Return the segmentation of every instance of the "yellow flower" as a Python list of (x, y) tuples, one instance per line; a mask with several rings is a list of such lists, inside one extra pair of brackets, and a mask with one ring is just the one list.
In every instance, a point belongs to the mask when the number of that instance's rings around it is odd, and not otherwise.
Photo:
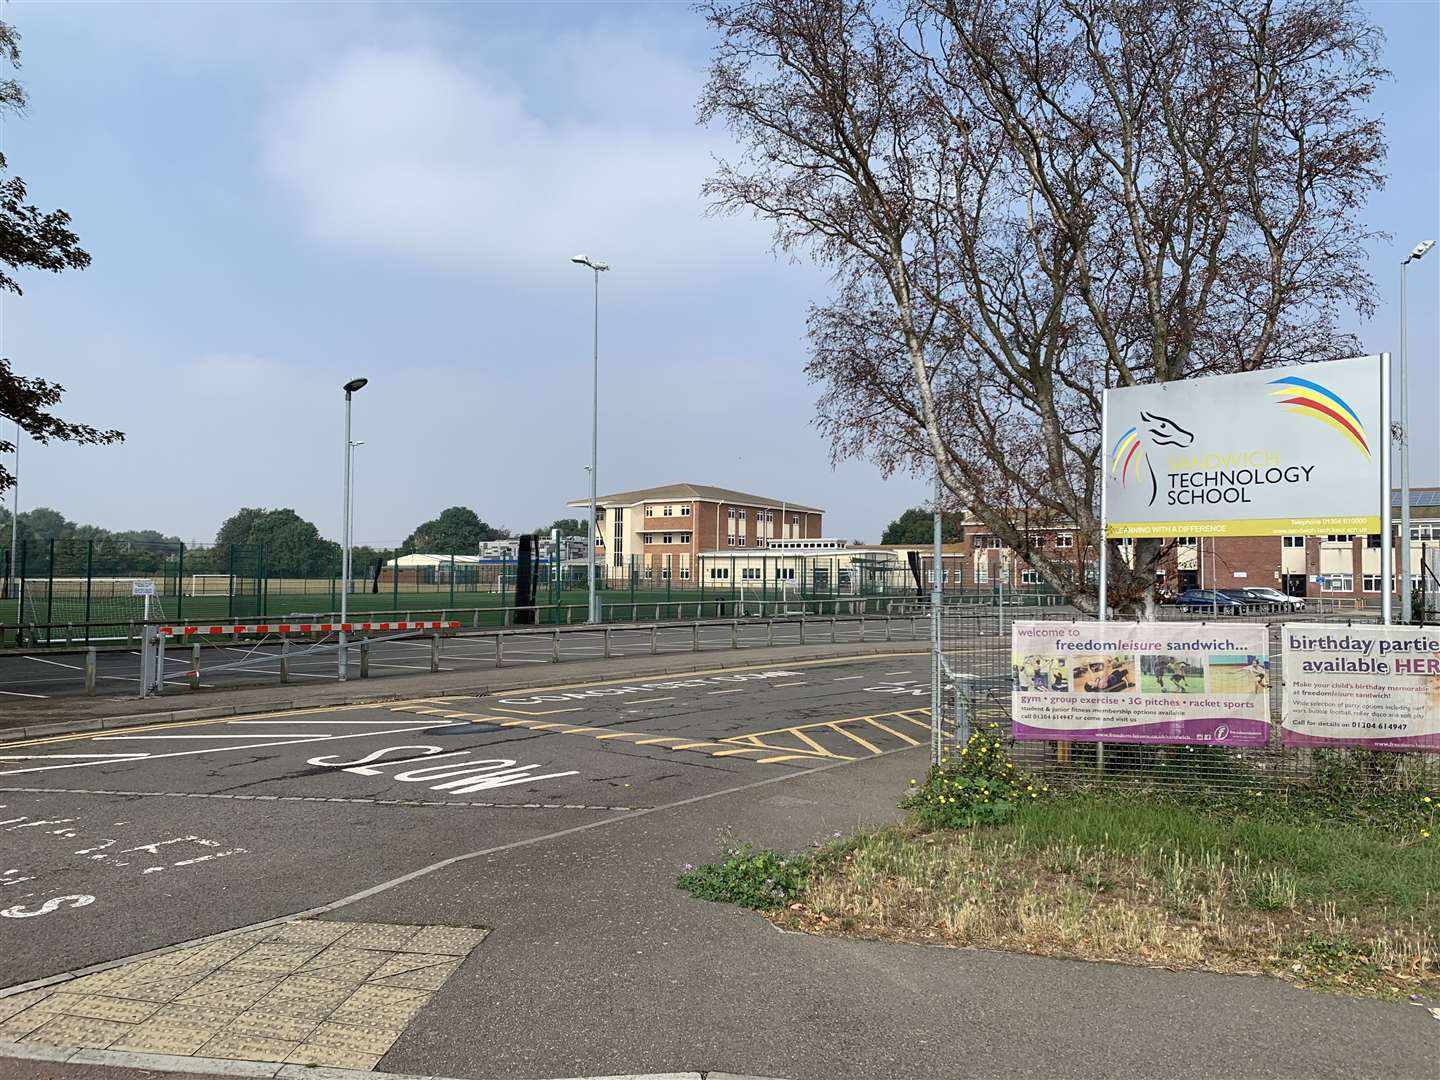
[(1432, 802), (1431, 796), (1425, 796), (1423, 800), (1427, 805)]
[(1428, 838), (1432, 835), (1428, 829), (1421, 829), (1421, 834), (1423, 838)]

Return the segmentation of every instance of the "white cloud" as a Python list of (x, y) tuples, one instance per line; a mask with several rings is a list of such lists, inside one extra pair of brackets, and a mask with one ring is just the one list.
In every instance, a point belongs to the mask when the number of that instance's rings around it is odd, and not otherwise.
[(765, 230), (749, 221), (707, 219), (700, 191), (717, 138), (668, 110), (626, 109), (649, 86), (668, 97), (695, 92), (672, 60), (638, 47), (625, 52), (626, 70), (614, 70), (605, 93), (584, 99), (585, 108), (563, 109), (566, 98), (584, 94), (596, 75), (595, 65), (555, 63), (585, 52), (571, 39), (541, 66), (554, 76), (540, 101), (503, 86), (499, 75), (463, 68), (431, 50), (356, 48), (280, 104), (262, 134), (264, 167), (298, 202), (306, 230), (314, 237), (349, 250), (395, 255), (434, 264), (507, 274), (554, 269), (573, 253), (585, 250), (644, 276), (670, 274), (685, 265), (701, 277), (721, 263), (768, 261)]

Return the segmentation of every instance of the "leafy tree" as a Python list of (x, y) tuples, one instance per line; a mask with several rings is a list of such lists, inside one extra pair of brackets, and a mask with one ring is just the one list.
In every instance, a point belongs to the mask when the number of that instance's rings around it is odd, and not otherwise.
[(472, 510), (466, 507), (454, 506), (445, 510), (436, 518), (419, 525), (403, 543), (402, 548), (405, 552), (444, 554), (474, 554), (483, 541), (504, 539), (509, 536), (508, 531), (492, 527), (486, 523)]
[[(24, 180), (17, 176), (4, 177), (9, 162), (0, 152), (0, 265), (0, 289), (20, 296), (22, 291), (13, 271), (29, 268), (58, 273), (66, 269), (82, 269), (90, 263), (90, 255), (79, 246), (78, 236), (69, 228), (70, 216), (63, 210), (43, 211), (27, 202), (28, 192)], [(65, 387), (43, 379), (18, 375), (11, 368), (9, 358), (0, 357), (0, 414), (18, 424), (32, 439), (43, 444), (52, 440), (91, 444), (110, 444), (123, 440), (122, 432), (64, 421), (49, 411), (62, 397)], [(5, 112), (18, 113), (26, 106), (26, 96), (20, 84), (12, 79), (0, 81), (0, 118)], [(18, 32), (8, 24), (0, 21), (0, 54), (18, 69), (20, 61)], [(15, 447), (8, 424), (0, 435), (0, 456), (11, 454)], [(12, 486), (15, 478), (4, 464), (0, 464), (0, 492)]]
[[(1112, 603), (1152, 611), (1159, 540), (1139, 539), (1127, 560), (1099, 532), (1100, 402), (1106, 387), (1169, 382), (1360, 352), (1339, 324), (1345, 312), (1373, 310), (1367, 229), (1356, 216), (1383, 179), (1385, 133), (1367, 108), (1383, 70), (1381, 34), (1356, 0), (912, 0), (710, 0), (699, 5), (718, 37), (700, 119), (727, 127), (741, 149), (706, 185), (716, 208), (758, 215), (773, 226), (776, 247), (820, 262), (836, 283), (833, 297), (810, 314), (810, 376), (823, 387), (817, 417), (836, 458), (866, 456), (887, 470), (937, 471), (949, 495), (1069, 599), (1092, 611), (1097, 600), (1087, 551), (1108, 559)], [(1036, 527), (1071, 522), (1082, 536), (1071, 554), (1035, 545)]]
[[(881, 543), (899, 545), (924, 544), (933, 543), (933, 512), (923, 507), (905, 510), (899, 518), (888, 525), (881, 538)], [(963, 515), (955, 512), (942, 512), (941, 532), (943, 543), (959, 543), (963, 538)]]
[(232, 544), (243, 550), (243, 559), (237, 551), (236, 570), (250, 573), (255, 565), (252, 555), (256, 546), (264, 546), (264, 568), (267, 573), (287, 576), (328, 577), (339, 564), (339, 544), (321, 537), (315, 524), (302, 518), (292, 509), (243, 508), (223, 523), (216, 537), (213, 552), (217, 572), (225, 572)]
[(536, 530), (541, 536), (547, 538), (552, 530), (558, 530), (559, 537), (585, 537), (588, 533), (588, 523), (577, 518), (558, 518), (548, 526)]

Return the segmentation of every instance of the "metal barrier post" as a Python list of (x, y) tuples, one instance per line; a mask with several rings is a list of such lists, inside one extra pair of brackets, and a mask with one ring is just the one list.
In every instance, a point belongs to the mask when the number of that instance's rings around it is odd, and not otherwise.
[(603, 654), (604, 658), (610, 658), (612, 654), (611, 652), (612, 634), (610, 626), (606, 625), (603, 632), (604, 640), (604, 645)]
[(290, 680), (290, 642), (287, 636), (282, 635), (281, 640), (281, 646), (279, 670), (281, 684), (288, 684)]
[(92, 646), (86, 649), (84, 673), (85, 695), (94, 697), (96, 684), (96, 675), (97, 653), (96, 647)]
[(359, 647), (360, 657), (360, 678), (364, 679), (369, 677), (370, 651), (370, 639), (367, 637), (361, 639)]
[(730, 624), (731, 636), (731, 649), (738, 649), (738, 623), (733, 619)]
[(837, 621), (836, 617), (832, 614), (830, 621), (830, 643), (835, 644), (837, 640), (837, 629), (836, 625)]
[(432, 634), (431, 640), (430, 661), (430, 667), (431, 673), (438, 673), (440, 670), (440, 657), (441, 641), (440, 634), (437, 632)]
[(802, 645), (806, 644), (806, 637), (805, 633), (806, 625), (806, 620), (805, 613), (802, 609), (799, 622), (799, 643)]
[(866, 623), (863, 611), (860, 615), (859, 623), (860, 631), (860, 641), (864, 642), (866, 634)]
[(165, 635), (157, 631), (156, 635), (155, 666), (155, 692), (158, 696), (163, 693), (165, 677), (164, 665), (165, 659)]
[(151, 684), (151, 628), (147, 625), (142, 627), (141, 638), (140, 690), (139, 695), (141, 699), (145, 699), (148, 695)]
[(892, 620), (890, 615), (888, 612), (885, 617), (885, 628), (884, 639), (887, 643), (892, 641)]
[(135, 624), (134, 620), (130, 620), (128, 624), (127, 637), (127, 647), (133, 649), (135, 646)]
[(700, 651), (699, 625), (697, 621), (696, 623), (692, 623), (692, 652), (696, 652)]
[(557, 628), (552, 633), (552, 652), (551, 661), (557, 663), (560, 661), (560, 634)]
[(652, 624), (650, 631), (650, 655), (657, 655), (657, 627)]
[(774, 645), (774, 623), (773, 618), (768, 620), (767, 621), (767, 636), (766, 641), (767, 647)]
[(198, 642), (192, 644), (192, 650), (189, 677), (189, 688), (193, 691), (198, 691), (200, 684), (200, 665), (201, 647)]

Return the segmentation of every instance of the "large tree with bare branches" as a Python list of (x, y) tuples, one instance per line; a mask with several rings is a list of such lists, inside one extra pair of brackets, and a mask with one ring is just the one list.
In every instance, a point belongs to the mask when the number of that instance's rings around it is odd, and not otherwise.
[[(947, 492), (1077, 603), (1093, 608), (1095, 590), (1086, 566), (1102, 548), (1097, 511), (1100, 390), (1344, 355), (1358, 346), (1336, 328), (1340, 313), (1373, 306), (1357, 210), (1381, 181), (1383, 133), (1362, 111), (1379, 77), (1380, 34), (1350, 0), (918, 0), (904, 7), (861, 0), (717, 0), (701, 8), (718, 35), (700, 118), (728, 127), (742, 148), (706, 185), (718, 210), (756, 212), (773, 223), (779, 248), (815, 258), (834, 272), (834, 296), (810, 312), (810, 375), (823, 386), (818, 419), (837, 456), (868, 456), (887, 470), (938, 471)], [(1140, 541), (1130, 561), (1110, 556), (1112, 595), (1123, 607), (1149, 604), (1160, 541)], [(1059, 522), (1074, 523), (1092, 539), (1064, 555), (1035, 541)]]

